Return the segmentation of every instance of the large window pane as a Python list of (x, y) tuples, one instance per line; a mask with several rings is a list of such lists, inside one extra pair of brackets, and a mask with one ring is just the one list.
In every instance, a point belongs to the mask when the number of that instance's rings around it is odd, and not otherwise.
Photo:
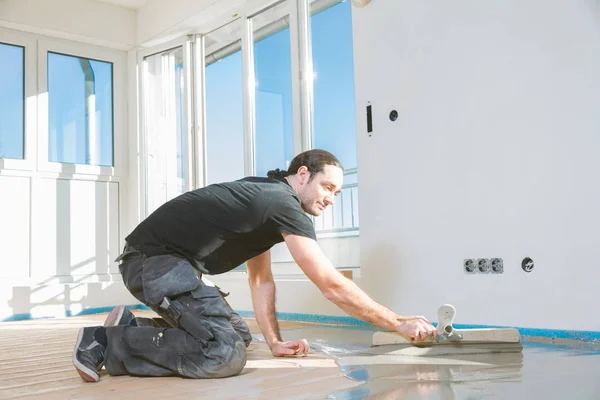
[(186, 173), (187, 157), (186, 159), (184, 113), (184, 82), (183, 49), (180, 47), (144, 58), (145, 75), (144, 80), (144, 100), (147, 159), (147, 179), (146, 183), (147, 191), (147, 213), (150, 213), (167, 201), (186, 191), (189, 178)]
[(47, 61), (49, 138), (48, 143), (49, 161), (64, 163), (113, 166), (113, 68), (112, 63), (50, 52)]
[(327, 210), (319, 217), (315, 218), (315, 226), (318, 232), (358, 231), (359, 225), (356, 142), (354, 82), (354, 68), (352, 35), (351, 2), (344, 1), (323, 10), (318, 9), (325, 3), (319, 2), (312, 3), (311, 34), (312, 59), (314, 75), (314, 95), (313, 116), (314, 140), (313, 147), (325, 149), (336, 155), (345, 167), (344, 185), (334, 207)]
[(316, 14), (311, 17), (312, 59), (315, 76), (314, 87), (314, 147), (328, 150), (338, 157), (346, 169), (357, 168), (354, 90), (354, 71), (351, 10), (351, 1), (344, 1)]
[(253, 18), (254, 40), (255, 78), (256, 82), (255, 99), (255, 109), (256, 175), (261, 176), (266, 176), (268, 170), (276, 168), (287, 169), (294, 155), (294, 141), (292, 109), (292, 100), (290, 38), (290, 30), (287, 26), (289, 7), (288, 1), (278, 4)]
[(206, 64), (206, 126), (207, 184), (238, 179), (244, 177), (244, 140), (242, 62), (240, 32), (238, 23), (225, 26), (205, 36)]
[(24, 159), (24, 50), (22, 47), (0, 43), (0, 158), (9, 159)]

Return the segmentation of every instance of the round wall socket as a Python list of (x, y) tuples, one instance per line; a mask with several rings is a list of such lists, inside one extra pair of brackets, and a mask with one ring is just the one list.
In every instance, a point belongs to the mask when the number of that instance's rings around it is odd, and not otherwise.
[(476, 267), (475, 263), (473, 259), (467, 259), (463, 261), (463, 263), (464, 271), (467, 273), (473, 273), (476, 271)]
[(491, 271), (494, 273), (503, 273), (503, 260), (500, 258), (493, 258), (490, 263), (491, 265)]
[(485, 273), (489, 272), (489, 268), (490, 268), (489, 264), (488, 259), (478, 259), (477, 262), (477, 268), (480, 273)]

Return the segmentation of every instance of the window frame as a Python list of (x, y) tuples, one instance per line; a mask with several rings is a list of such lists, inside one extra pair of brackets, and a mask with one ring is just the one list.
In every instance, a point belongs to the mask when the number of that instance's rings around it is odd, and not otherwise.
[[(122, 177), (125, 172), (127, 136), (127, 85), (126, 72), (127, 64), (126, 55), (121, 52), (88, 44), (70, 42), (57, 39), (51, 39), (39, 38), (38, 43), (37, 61), (38, 97), (38, 171), (72, 175), (76, 174), (112, 177)], [(98, 166), (94, 165), (65, 163), (49, 161), (48, 152), (49, 133), (48, 124), (49, 120), (48, 109), (48, 52), (112, 63), (113, 123), (113, 166)]]
[(155, 55), (180, 47), (183, 51), (183, 63), (185, 84), (183, 93), (184, 101), (184, 127), (185, 131), (183, 147), (186, 160), (185, 168), (188, 178), (186, 183), (185, 190), (192, 190), (197, 180), (196, 173), (198, 160), (195, 150), (197, 139), (199, 133), (193, 117), (194, 112), (193, 95), (194, 90), (193, 73), (193, 63), (194, 46), (193, 39), (189, 37), (183, 37), (137, 51), (137, 68), (139, 97), (138, 106), (139, 129), (137, 133), (140, 152), (139, 163), (140, 167), (139, 184), (142, 194), (139, 205), (141, 209), (139, 215), (146, 217), (148, 213), (148, 189), (147, 159), (148, 153), (147, 144), (147, 132), (145, 98), (145, 84), (147, 78), (145, 68), (145, 58)]
[(12, 30), (0, 27), (0, 43), (22, 47), (24, 51), (23, 77), (24, 81), (24, 100), (23, 105), (24, 109), (23, 132), (23, 159), (10, 159), (0, 158), (0, 174), (5, 170), (33, 171), (35, 169), (36, 153), (37, 101), (37, 95), (36, 78), (37, 70), (36, 60), (37, 56), (35, 51), (37, 39), (33, 35)]
[[(292, 150), (293, 156), (304, 150), (302, 142), (305, 134), (302, 130), (302, 118), (303, 110), (301, 110), (302, 97), (301, 92), (301, 80), (295, 77), (300, 77), (301, 62), (298, 49), (303, 48), (298, 31), (298, 0), (276, 0), (256, 10), (246, 16), (246, 23), (249, 37), (248, 42), (251, 49), (246, 52), (252, 56), (247, 59), (252, 65), (247, 68), (247, 73), (252, 75), (251, 84), (247, 86), (248, 90), (247, 96), (252, 103), (248, 111), (249, 116), (252, 120), (252, 136), (253, 141), (252, 154), (252, 173), (257, 174), (257, 133), (256, 129), (257, 113), (256, 105), (257, 101), (255, 79), (257, 79), (255, 48), (256, 44), (256, 32), (277, 21), (270, 22), (257, 30), (254, 26), (254, 19), (266, 13), (279, 6), (286, 5), (282, 18), (288, 17), (288, 26), (260, 39), (266, 39), (286, 29), (289, 29), (290, 63), (290, 83), (291, 95), (290, 104), (291, 108)], [(278, 168), (276, 164), (272, 168)], [(280, 167), (284, 168), (285, 164)]]
[[(194, 74), (196, 103), (195, 115), (198, 126), (199, 145), (197, 147), (197, 156), (202, 158), (202, 163), (197, 169), (198, 178), (196, 187), (202, 187), (208, 185), (210, 169), (208, 163), (208, 142), (209, 132), (207, 124), (207, 107), (208, 103), (206, 89), (206, 70), (209, 65), (206, 64), (206, 58), (211, 56), (239, 40), (241, 44), (240, 50), (241, 62), (240, 70), (242, 81), (241, 91), (242, 99), (242, 116), (243, 172), (245, 176), (252, 175), (254, 170), (254, 158), (253, 154), (254, 144), (254, 123), (249, 117), (254, 106), (252, 99), (248, 97), (250, 92), (248, 88), (253, 85), (254, 80), (249, 80), (245, 69), (246, 59), (251, 56), (245, 49), (247, 41), (252, 40), (249, 36), (250, 29), (245, 13), (240, 13), (234, 19), (203, 34), (195, 34), (196, 52), (196, 61)], [(221, 48), (213, 49), (209, 52), (206, 43), (206, 39), (225, 27), (237, 28), (240, 32), (239, 38)]]

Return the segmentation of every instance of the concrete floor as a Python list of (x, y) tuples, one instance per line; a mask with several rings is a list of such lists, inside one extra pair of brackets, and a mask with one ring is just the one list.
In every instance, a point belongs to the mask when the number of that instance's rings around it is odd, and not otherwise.
[[(563, 399), (600, 399), (600, 350), (594, 345), (561, 345), (526, 342), (523, 353), (451, 357), (414, 357), (374, 356), (364, 352), (370, 345), (372, 330), (349, 327), (337, 327), (281, 321), (282, 333), (286, 339), (307, 338), (313, 350), (307, 358), (273, 358), (264, 343), (254, 320), (247, 319), (256, 340), (250, 345), (247, 366), (240, 376), (215, 380), (191, 380), (176, 378), (154, 378), (110, 377), (103, 372), (99, 383), (84, 383), (70, 361), (78, 327), (102, 324), (106, 313), (92, 316), (0, 323), (0, 399), (189, 399), (194, 398), (243, 399), (361, 399), (365, 398), (388, 399)], [(154, 316), (149, 312), (135, 311), (139, 316)]]

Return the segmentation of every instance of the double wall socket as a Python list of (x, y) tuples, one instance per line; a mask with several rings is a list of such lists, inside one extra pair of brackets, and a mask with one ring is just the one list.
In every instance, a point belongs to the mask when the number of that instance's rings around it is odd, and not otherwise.
[(465, 259), (463, 262), (463, 269), (465, 273), (470, 274), (486, 274), (490, 273), (495, 274), (503, 274), (503, 262), (502, 258), (479, 258), (477, 259)]

